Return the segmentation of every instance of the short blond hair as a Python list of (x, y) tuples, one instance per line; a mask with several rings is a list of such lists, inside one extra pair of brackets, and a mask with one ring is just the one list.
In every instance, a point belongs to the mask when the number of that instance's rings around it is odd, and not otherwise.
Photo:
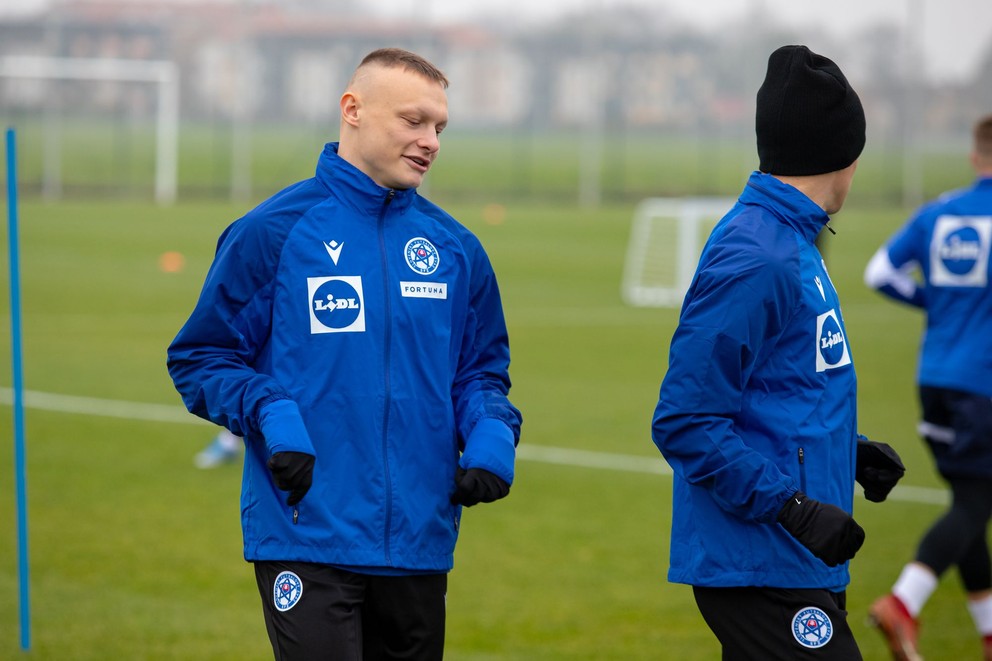
[(390, 68), (398, 67), (418, 73), (428, 79), (439, 83), (443, 88), (447, 89), (449, 82), (443, 72), (426, 59), (414, 53), (398, 48), (381, 48), (371, 52), (363, 58), (356, 71), (368, 65), (373, 64)]

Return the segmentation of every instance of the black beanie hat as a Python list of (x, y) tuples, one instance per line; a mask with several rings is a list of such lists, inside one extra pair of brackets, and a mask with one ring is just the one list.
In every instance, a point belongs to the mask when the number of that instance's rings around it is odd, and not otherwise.
[(756, 128), (759, 169), (766, 173), (784, 175), (815, 175), (843, 169), (857, 160), (865, 145), (866, 122), (860, 99), (837, 65), (830, 59), (812, 52), (805, 46), (783, 46), (770, 55), (765, 79), (757, 94)]

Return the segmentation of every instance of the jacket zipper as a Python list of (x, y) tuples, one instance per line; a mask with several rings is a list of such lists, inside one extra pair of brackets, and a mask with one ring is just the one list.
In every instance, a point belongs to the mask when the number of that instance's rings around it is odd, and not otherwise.
[(806, 493), (806, 480), (805, 457), (804, 448), (800, 447), (798, 450), (798, 460), (800, 472), (800, 490)]
[(390, 190), (385, 199), (379, 214), (378, 225), (378, 230), (383, 278), (384, 308), (384, 411), (382, 433), (382, 453), (384, 469), (385, 505), (384, 543), (384, 553), (386, 566), (391, 566), (390, 534), (391, 526), (392, 492), (388, 453), (388, 426), (391, 403), (390, 365), (391, 355), (391, 299), (389, 291), (388, 263), (384, 232), (385, 216), (389, 206), (395, 195), (395, 191)]

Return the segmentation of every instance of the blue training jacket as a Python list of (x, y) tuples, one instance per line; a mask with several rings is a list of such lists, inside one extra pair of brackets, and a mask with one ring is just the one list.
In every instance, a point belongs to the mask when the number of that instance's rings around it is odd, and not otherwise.
[[(873, 258), (865, 273), (866, 283), (892, 298), (926, 310), (926, 331), (923, 337), (918, 366), (918, 384), (963, 391), (992, 397), (992, 261), (992, 177), (980, 178), (970, 187), (948, 193), (920, 208)], [(915, 279), (911, 272), (917, 268), (922, 275), (922, 282)]]
[(786, 499), (797, 490), (852, 513), (856, 449), (856, 378), (838, 298), (814, 241), (829, 217), (803, 193), (769, 175), (753, 172), (737, 203), (716, 226), (704, 248), (671, 343), (668, 366), (653, 419), (652, 438), (675, 472), (669, 581), (709, 587), (844, 588), (850, 580), (847, 563), (831, 569), (791, 537), (775, 520)]
[[(224, 230), (196, 308), (167, 351), (169, 372), (188, 410), (244, 436), (246, 447), (241, 504), (245, 559), (325, 563), (361, 572), (394, 574), (449, 571), (452, 565), (461, 509), (450, 504), (457, 466), (485, 469), (511, 482), (522, 416), (506, 397), (510, 388), (508, 339), (496, 279), (485, 251), (473, 234), (414, 190), (386, 190), (337, 155), (336, 142), (324, 147), (315, 175), (275, 195)], [(281, 451), (315, 454), (314, 486), (294, 509), (285, 504), (287, 494), (276, 487), (266, 464), (271, 454)]]

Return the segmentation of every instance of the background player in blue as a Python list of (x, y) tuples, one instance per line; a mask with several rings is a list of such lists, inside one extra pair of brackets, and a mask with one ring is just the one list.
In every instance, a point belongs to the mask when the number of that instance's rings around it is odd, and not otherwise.
[(858, 96), (834, 62), (801, 46), (785, 46), (770, 54), (765, 80), (757, 93), (756, 132), (760, 171), (752, 173), (735, 207), (713, 228), (683, 304), (653, 420), (652, 438), (674, 470), (674, 484), (669, 581), (691, 584), (700, 612), (721, 643), (724, 659), (861, 659), (861, 655), (846, 618), (845, 591), (849, 581), (848, 562), (863, 544), (864, 532), (851, 516), (856, 476), (871, 500), (883, 500), (902, 474), (902, 464), (890, 447), (858, 436), (856, 414), (856, 377), (839, 300), (814, 240), (845, 202), (865, 140), (865, 116)]
[(922, 410), (919, 430), (932, 452), (939, 472), (951, 487), (952, 505), (933, 525), (919, 543), (914, 560), (904, 567), (890, 593), (871, 605), (871, 618), (885, 635), (896, 659), (912, 659), (916, 654), (917, 618), (946, 570), (956, 566), (968, 595), (968, 607), (984, 643), (984, 659), (992, 659), (992, 569), (986, 535), (992, 510), (992, 294), (990, 256), (992, 241), (992, 114), (975, 124), (971, 162), (978, 178), (970, 187), (948, 193), (922, 207), (874, 256), (865, 270), (866, 283), (892, 299), (924, 310), (927, 323), (919, 355), (917, 379)]
[(441, 133), (447, 123), (447, 78), (433, 64), (408, 51), (382, 48), (364, 57), (341, 98), (340, 142), (325, 145), (314, 176), (279, 192), (224, 230), (196, 307), (168, 350), (168, 369), (188, 409), (245, 438), (245, 457), (241, 503), (245, 558), (254, 565), (268, 633), (276, 660), (442, 659), (444, 643), (445, 592), (463, 507), (506, 497), (512, 482), (521, 415), (509, 400), (509, 347), (499, 292), (492, 266), (476, 236), (416, 191), (439, 153)]

